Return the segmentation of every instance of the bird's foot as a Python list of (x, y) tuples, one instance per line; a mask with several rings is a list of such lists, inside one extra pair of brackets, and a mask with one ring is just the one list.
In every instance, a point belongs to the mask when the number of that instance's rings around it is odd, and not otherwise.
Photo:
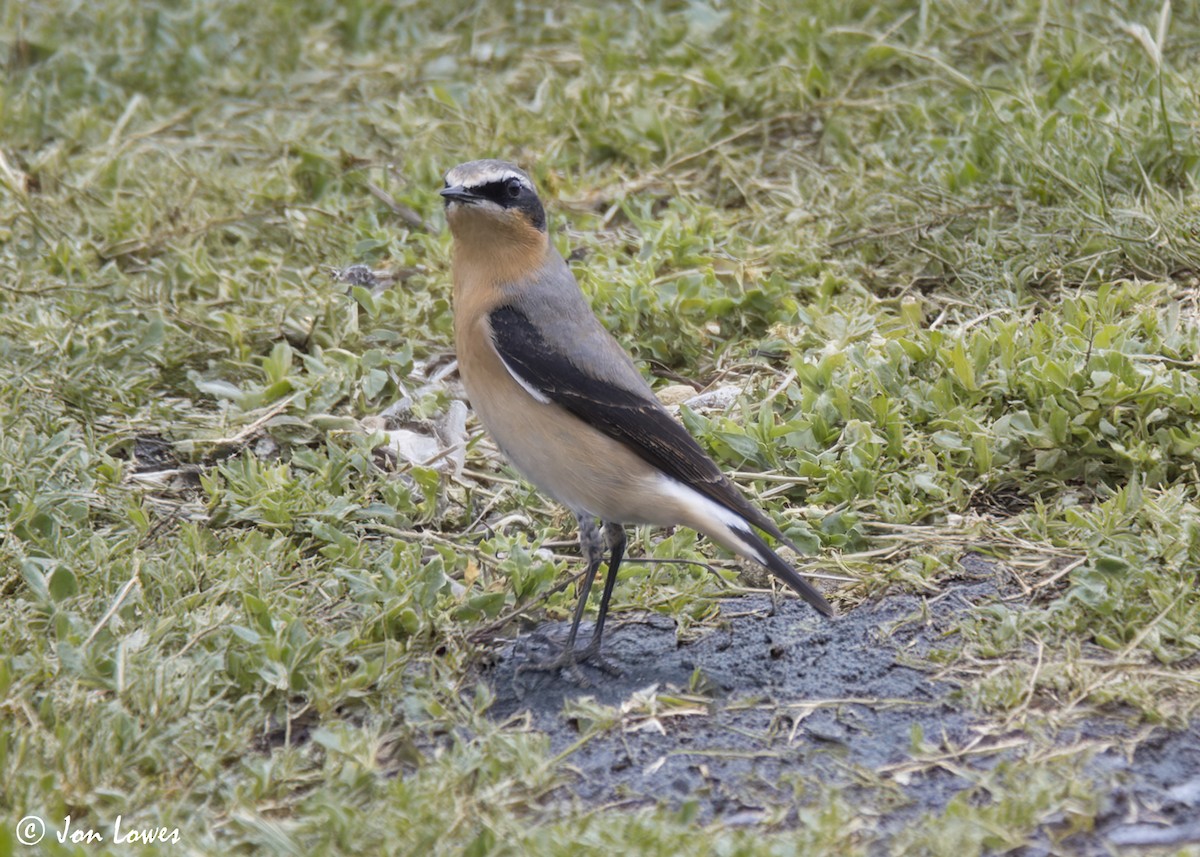
[(581, 687), (589, 687), (593, 684), (579, 669), (580, 665), (592, 666), (607, 674), (615, 676), (621, 675), (621, 669), (603, 656), (600, 652), (600, 642), (597, 638), (582, 648), (566, 648), (556, 656), (546, 660), (526, 662), (516, 668), (515, 677), (527, 672), (561, 672), (571, 681)]

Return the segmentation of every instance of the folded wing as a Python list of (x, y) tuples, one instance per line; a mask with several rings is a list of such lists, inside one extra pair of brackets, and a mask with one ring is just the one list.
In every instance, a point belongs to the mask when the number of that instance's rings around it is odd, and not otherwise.
[[(594, 376), (548, 345), (537, 328), (519, 308), (503, 306), (492, 311), (489, 316), (494, 345), (511, 375), (535, 398), (557, 404), (587, 424), (627, 446), (656, 469), (729, 510), (790, 547), (796, 549), (769, 517), (750, 504), (691, 436), (648, 391), (634, 390)], [(754, 548), (753, 555), (823, 613), (833, 612), (823, 597), (776, 555), (747, 527), (743, 533)]]

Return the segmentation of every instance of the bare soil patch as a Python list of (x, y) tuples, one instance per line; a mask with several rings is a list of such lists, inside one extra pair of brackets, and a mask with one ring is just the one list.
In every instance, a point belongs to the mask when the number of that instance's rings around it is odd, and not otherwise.
[(686, 643), (679, 640), (674, 622), (652, 614), (625, 619), (606, 638), (606, 654), (625, 671), (616, 677), (585, 667), (592, 687), (578, 687), (559, 675), (515, 672), (518, 664), (547, 657), (566, 630), (565, 622), (544, 626), (509, 643), (486, 673), (496, 697), (490, 713), (498, 719), (520, 718), (549, 737), (553, 753), (570, 752), (566, 760), (579, 776), (558, 798), (588, 805), (627, 808), (660, 803), (694, 814), (698, 822), (795, 826), (805, 805), (821, 803), (820, 791), (837, 789), (881, 842), (923, 814), (941, 814), (957, 795), (973, 802), (990, 800), (979, 775), (1006, 761), (1056, 748), (1078, 748), (1078, 771), (1102, 796), (1093, 829), (1076, 833), (1064, 819), (1048, 818), (1028, 853), (1112, 853), (1113, 846), (1177, 844), (1200, 840), (1200, 726), (1142, 731), (1142, 743), (1131, 750), (1134, 734), (1118, 716), (1089, 720), (1061, 735), (1004, 734), (962, 701), (953, 682), (938, 678), (934, 652), (954, 648), (953, 629), (964, 612), (999, 597), (1004, 583), (999, 567), (971, 554), (961, 563), (969, 573), (933, 599), (891, 595), (828, 621), (797, 600), (753, 596), (722, 601), (722, 626)]

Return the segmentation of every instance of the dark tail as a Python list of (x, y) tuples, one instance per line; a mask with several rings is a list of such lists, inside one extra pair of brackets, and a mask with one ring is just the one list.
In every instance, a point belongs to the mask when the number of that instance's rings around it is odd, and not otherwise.
[(835, 611), (822, 595), (769, 547), (758, 535), (747, 529), (730, 527), (730, 531), (736, 536), (740, 543), (738, 552), (760, 563), (792, 589), (820, 613), (827, 617), (835, 615)]

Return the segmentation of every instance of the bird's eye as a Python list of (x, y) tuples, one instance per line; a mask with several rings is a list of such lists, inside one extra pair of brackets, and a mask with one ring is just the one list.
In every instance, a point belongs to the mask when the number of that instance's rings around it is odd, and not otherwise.
[(520, 197), (523, 189), (520, 181), (515, 178), (510, 178), (505, 183), (505, 192), (508, 198), (514, 200)]

